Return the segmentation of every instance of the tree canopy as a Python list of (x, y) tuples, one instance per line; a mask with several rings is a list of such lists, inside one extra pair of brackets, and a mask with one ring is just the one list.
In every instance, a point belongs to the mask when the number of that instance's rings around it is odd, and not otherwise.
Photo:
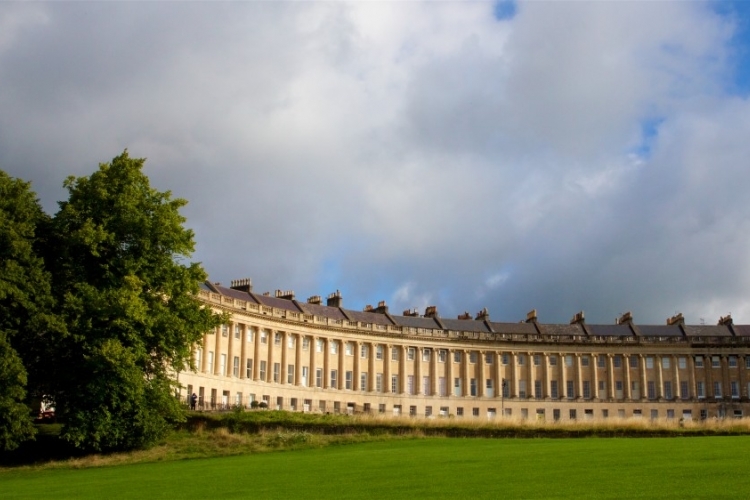
[[(104, 451), (146, 446), (159, 438), (184, 415), (175, 396), (175, 373), (190, 365), (192, 345), (223, 319), (202, 306), (197, 299), (199, 283), (207, 278), (200, 264), (187, 262), (194, 249), (194, 236), (179, 211), (187, 202), (152, 188), (143, 170), (145, 160), (130, 158), (126, 151), (87, 177), (69, 177), (64, 184), (68, 191), (68, 200), (59, 203), (59, 211), (51, 219), (38, 210), (39, 223), (35, 241), (41, 257), (30, 257), (47, 281), (45, 300), (34, 298), (47, 315), (37, 335), (25, 330), (18, 337), (23, 340), (22, 358), (36, 389), (54, 401), (57, 414), (64, 424), (62, 437), (81, 448)], [(24, 296), (10, 302), (21, 305)], [(33, 362), (45, 356), (45, 363)]]
[(13, 449), (22, 441), (34, 435), (29, 408), (24, 402), (26, 396), (27, 372), (16, 348), (21, 348), (28, 356), (29, 363), (35, 363), (31, 346), (33, 338), (39, 338), (39, 332), (47, 331), (52, 305), (49, 276), (44, 270), (43, 261), (37, 256), (35, 248), (37, 226), (45, 217), (29, 184), (0, 171), (0, 449)]

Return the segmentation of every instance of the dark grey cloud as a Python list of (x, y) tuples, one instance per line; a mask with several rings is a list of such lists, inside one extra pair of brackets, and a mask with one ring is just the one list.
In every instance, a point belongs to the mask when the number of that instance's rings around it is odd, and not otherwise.
[(659, 323), (679, 310), (693, 323), (731, 312), (738, 321), (750, 321), (748, 267), (748, 206), (743, 197), (750, 181), (743, 163), (748, 156), (749, 101), (724, 92), (734, 68), (733, 25), (701, 3), (530, 3), (520, 3), (513, 18), (496, 20), (489, 3), (388, 4), (308, 3), (0, 3), (0, 168), (31, 181), (49, 212), (64, 195), (60, 186), (67, 175), (85, 175), (124, 149), (148, 159), (146, 170), (155, 186), (190, 200), (185, 213), (197, 237), (196, 257), (218, 281), (252, 276), (258, 290), (295, 289), (300, 298), (342, 289), (348, 308), (387, 300), (394, 311), (435, 304), (446, 317), (487, 307), (495, 321), (516, 321), (536, 307), (543, 321), (563, 322), (583, 308), (590, 321), (610, 322), (627, 309), (642, 323)]

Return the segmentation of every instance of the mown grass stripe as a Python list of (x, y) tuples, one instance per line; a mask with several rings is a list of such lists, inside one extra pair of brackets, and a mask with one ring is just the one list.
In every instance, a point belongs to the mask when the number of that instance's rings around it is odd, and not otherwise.
[(563, 439), (501, 440), (436, 438), (378, 442), (321, 449), (75, 470), (11, 471), (0, 475), (0, 496), (9, 499), (52, 497), (57, 499), (74, 498), (278, 498), (499, 498), (739, 498), (750, 497), (750, 477), (745, 473), (750, 436), (728, 437), (591, 439)]

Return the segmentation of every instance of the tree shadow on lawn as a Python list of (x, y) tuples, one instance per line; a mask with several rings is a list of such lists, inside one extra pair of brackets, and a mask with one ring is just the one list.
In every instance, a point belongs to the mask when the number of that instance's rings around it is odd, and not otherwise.
[(59, 438), (62, 425), (53, 423), (35, 424), (37, 431), (35, 439), (24, 442), (16, 450), (0, 452), (0, 467), (14, 467), (25, 466), (86, 456), (86, 452), (77, 449)]

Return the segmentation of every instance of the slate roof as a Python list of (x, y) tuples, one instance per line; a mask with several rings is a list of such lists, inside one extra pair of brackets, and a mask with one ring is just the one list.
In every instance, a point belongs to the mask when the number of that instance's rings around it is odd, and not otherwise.
[(385, 314), (379, 313), (357, 311), (345, 309), (345, 313), (352, 321), (382, 325), (391, 325), (393, 324), (390, 320)]
[(678, 325), (636, 325), (635, 328), (639, 335), (645, 337), (673, 337), (682, 338), (683, 335), (682, 331)]
[(339, 308), (326, 306), (318, 304), (312, 304), (305, 302), (297, 302), (297, 305), (305, 314), (323, 317), (335, 320), (343, 320), (347, 319)]
[(732, 334), (728, 327), (724, 325), (684, 325), (683, 327), (687, 336), (689, 337), (731, 337)]
[(583, 328), (580, 324), (563, 324), (559, 325), (549, 324), (540, 324), (539, 327), (542, 334), (552, 336), (585, 336), (587, 335)]
[(750, 337), (750, 325), (732, 325), (732, 328), (737, 336), (740, 337)]
[(262, 295), (259, 295), (251, 292), (250, 294), (255, 300), (255, 301), (261, 305), (290, 311), (299, 313), (303, 312), (296, 305), (292, 300), (285, 299)]
[(531, 323), (508, 323), (490, 322), (490, 325), (495, 333), (502, 334), (511, 334), (534, 335), (538, 333), (536, 327)]
[(485, 324), (484, 321), (468, 320), (450, 319), (440, 318), (440, 322), (444, 325), (447, 330), (458, 331), (481, 332), (487, 333), (490, 331)]
[(592, 336), (615, 337), (621, 337), (634, 336), (633, 332), (628, 324), (614, 325), (595, 325), (587, 324), (586, 328)]
[(220, 294), (234, 299), (253, 302), (258, 303), (258, 302), (252, 295), (248, 293), (243, 291), (237, 290), (217, 284), (210, 285)]
[(417, 328), (432, 329), (442, 329), (438, 323), (436, 322), (434, 318), (430, 318), (407, 316), (392, 316), (396, 324), (403, 327)]
[(402, 327), (488, 333), (524, 335), (569, 336), (585, 336), (586, 334), (603, 337), (632, 337), (636, 335), (646, 338), (680, 338), (684, 335), (689, 338), (700, 337), (733, 337), (733, 332), (739, 337), (750, 337), (750, 325), (651, 325), (623, 324), (619, 325), (569, 324), (557, 324), (511, 323), (489, 322), (490, 330), (485, 322), (480, 320), (465, 320), (408, 316), (398, 316), (379, 313), (358, 311), (262, 295), (238, 290), (209, 282), (199, 284), (201, 290), (217, 293), (238, 300), (251, 302), (268, 307), (338, 320), (350, 320), (354, 322), (381, 325), (396, 325)]

